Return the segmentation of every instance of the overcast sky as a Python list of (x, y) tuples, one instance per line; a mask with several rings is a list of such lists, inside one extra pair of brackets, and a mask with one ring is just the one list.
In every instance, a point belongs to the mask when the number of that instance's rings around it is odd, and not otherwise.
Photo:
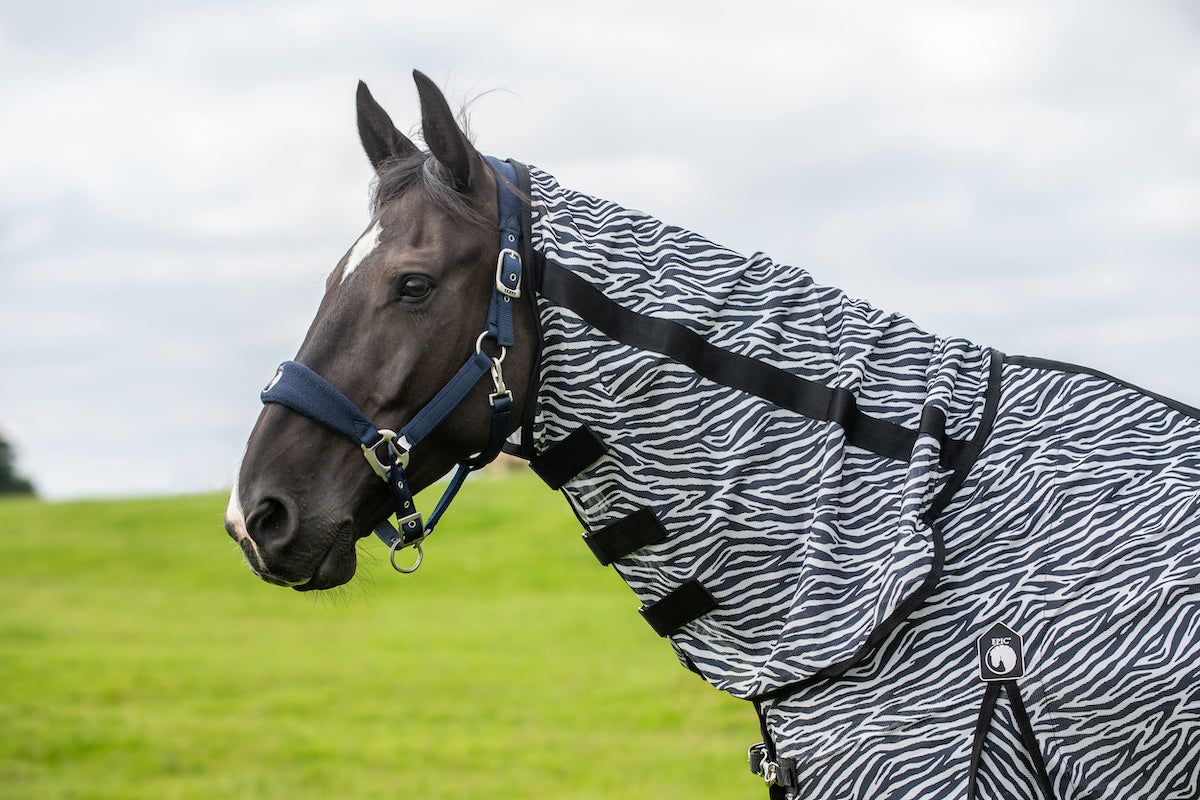
[(321, 295), (323, 279), (366, 226), (369, 166), (356, 143), (354, 84), (363, 77), (403, 130), (418, 123), (411, 69), (422, 69), (469, 109), (472, 132), (482, 151), (534, 163), (572, 187), (642, 209), (745, 252), (760, 250), (937, 332), (1020, 353), (1083, 363), (1200, 406), (1200, 13), (1195, 2), (940, 1), (806, 2), (405, 3), (395, 1), (0, 2), (0, 432), (17, 446), (18, 465), (49, 498), (205, 491), (227, 487), (258, 409), (258, 392), (279, 362), (293, 356)]

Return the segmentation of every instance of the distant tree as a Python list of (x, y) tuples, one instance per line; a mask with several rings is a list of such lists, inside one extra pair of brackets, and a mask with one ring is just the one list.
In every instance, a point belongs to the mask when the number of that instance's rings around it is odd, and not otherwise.
[(9, 495), (30, 495), (36, 493), (33, 484), (28, 480), (16, 473), (14, 465), (14, 455), (11, 445), (0, 436), (0, 496)]

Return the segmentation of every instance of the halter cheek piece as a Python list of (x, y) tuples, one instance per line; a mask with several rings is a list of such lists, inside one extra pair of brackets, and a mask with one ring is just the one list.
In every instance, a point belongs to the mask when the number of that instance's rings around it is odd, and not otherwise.
[[(520, 297), (522, 262), (518, 247), (521, 233), (521, 201), (509, 187), (517, 184), (516, 170), (508, 163), (488, 156), (487, 161), (496, 169), (500, 236), (500, 251), (485, 331), (477, 339), (475, 353), (399, 433), (376, 425), (343, 394), (309, 368), (295, 361), (284, 362), (260, 396), (263, 403), (279, 403), (339, 433), (360, 446), (371, 469), (387, 484), (396, 518), (395, 527), (387, 519), (373, 531), (389, 548), (391, 565), (402, 574), (416, 571), (423, 558), (422, 542), (429, 535), (471, 471), (481, 468), (496, 458), (508, 434), (513, 401), (503, 379), (502, 364), (508, 348), (515, 344), (512, 301)], [(425, 526), (416, 508), (406, 474), (410, 451), (423, 440), (469, 395), (484, 375), (491, 373), (495, 391), (489, 396), (492, 412), (489, 445), (476, 456), (462, 460)], [(416, 561), (409, 567), (400, 566), (396, 561), (397, 549), (416, 548)], [(492, 339), (500, 351), (495, 358), (484, 353), (484, 339)]]

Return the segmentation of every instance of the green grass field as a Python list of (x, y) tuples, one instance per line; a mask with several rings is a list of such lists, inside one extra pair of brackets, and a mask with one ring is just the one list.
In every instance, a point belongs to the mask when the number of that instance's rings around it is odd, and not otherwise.
[(361, 542), (359, 576), (347, 589), (311, 596), (261, 583), (244, 567), (240, 552), (222, 530), (224, 497), (208, 496), (132, 501), (51, 503), (15, 499), (0, 502), (0, 798), (51, 798), (764, 798), (767, 792), (745, 767), (745, 748), (759, 737), (752, 706), (717, 692), (678, 665), (671, 650), (637, 615), (637, 599), (611, 569), (600, 568), (578, 536), (579, 527), (562, 499), (528, 476), (484, 475), (472, 480), (427, 545), (425, 565), (413, 576), (394, 574), (378, 541)]

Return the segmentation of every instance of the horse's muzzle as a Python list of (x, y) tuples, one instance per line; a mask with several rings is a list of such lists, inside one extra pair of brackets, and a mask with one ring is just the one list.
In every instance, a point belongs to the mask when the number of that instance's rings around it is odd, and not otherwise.
[(271, 498), (261, 499), (248, 514), (244, 513), (236, 490), (231, 497), (225, 520), (225, 529), (239, 545), (251, 570), (261, 579), (272, 584), (303, 590), (331, 588), (352, 579), (356, 569), (354, 537), (349, 535), (349, 524), (321, 526), (321, 536), (303, 533), (301, 521), (292, 504)]

